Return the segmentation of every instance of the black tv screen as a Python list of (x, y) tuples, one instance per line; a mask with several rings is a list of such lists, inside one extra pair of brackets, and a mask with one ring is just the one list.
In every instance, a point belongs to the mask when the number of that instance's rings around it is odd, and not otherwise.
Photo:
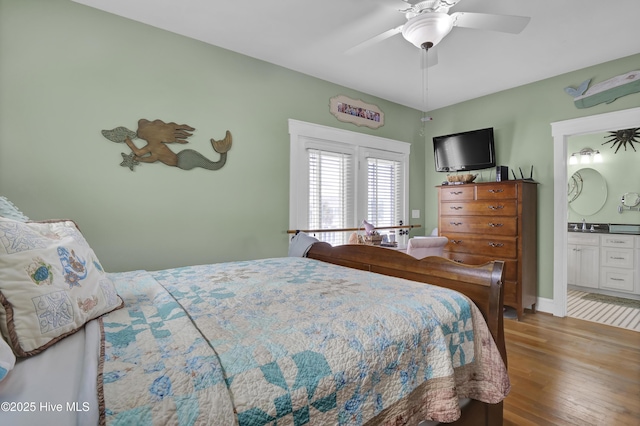
[(490, 168), (496, 166), (493, 128), (486, 128), (477, 130), (441, 136), (433, 137), (433, 141), (435, 165), (436, 171), (443, 172), (475, 170)]

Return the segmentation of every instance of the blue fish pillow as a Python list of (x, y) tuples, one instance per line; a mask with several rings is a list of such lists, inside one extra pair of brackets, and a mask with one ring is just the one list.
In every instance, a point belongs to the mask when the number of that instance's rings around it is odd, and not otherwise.
[(117, 294), (113, 283), (107, 276), (93, 251), (73, 221), (22, 222), (0, 217), (0, 332), (18, 358), (35, 355), (65, 337), (75, 332), (90, 320), (123, 306), (123, 302)]

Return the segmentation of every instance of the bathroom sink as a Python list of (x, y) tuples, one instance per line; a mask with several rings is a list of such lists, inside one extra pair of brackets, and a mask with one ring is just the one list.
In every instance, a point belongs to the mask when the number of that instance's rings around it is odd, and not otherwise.
[(567, 228), (569, 232), (596, 233), (626, 234), (636, 235), (640, 235), (640, 224), (617, 224), (595, 223), (585, 223), (586, 230), (583, 230), (583, 222), (569, 222)]
[(586, 230), (583, 230), (583, 222), (568, 222), (568, 231), (571, 232), (599, 233), (611, 233), (609, 224), (603, 223), (584, 223)]

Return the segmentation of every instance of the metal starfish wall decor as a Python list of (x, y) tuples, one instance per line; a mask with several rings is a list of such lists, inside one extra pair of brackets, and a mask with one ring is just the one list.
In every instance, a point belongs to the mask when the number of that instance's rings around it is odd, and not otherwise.
[[(226, 164), (227, 152), (232, 148), (232, 134), (227, 130), (224, 139), (220, 140), (210, 139), (213, 149), (221, 155), (219, 161), (212, 161), (197, 151), (188, 149), (175, 153), (166, 145), (170, 143), (188, 144), (187, 139), (195, 129), (185, 124), (167, 123), (160, 120), (151, 121), (141, 118), (138, 122), (138, 131), (134, 132), (124, 127), (120, 127), (110, 130), (102, 130), (102, 135), (110, 141), (118, 143), (124, 143), (131, 149), (131, 153), (121, 153), (123, 161), (119, 164), (132, 170), (141, 163), (148, 163), (159, 162), (185, 170), (189, 170), (198, 167), (210, 170), (218, 170)], [(140, 149), (132, 141), (136, 139), (142, 139), (148, 143)]]
[(614, 153), (617, 153), (620, 148), (624, 146), (626, 152), (627, 143), (635, 151), (637, 152), (635, 147), (634, 147), (633, 143), (640, 143), (640, 142), (636, 139), (640, 137), (640, 128), (632, 128), (615, 131), (609, 131), (610, 135), (604, 136), (605, 138), (609, 138), (609, 140), (601, 144), (604, 145), (612, 142), (611, 148), (617, 147)]

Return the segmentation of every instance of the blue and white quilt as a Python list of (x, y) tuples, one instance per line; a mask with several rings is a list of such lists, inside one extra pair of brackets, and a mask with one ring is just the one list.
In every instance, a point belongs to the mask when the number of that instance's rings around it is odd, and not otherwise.
[(302, 258), (289, 257), (188, 267), (152, 272), (143, 271), (109, 274), (126, 306), (103, 317), (102, 418), (106, 424), (237, 425), (360, 425), (385, 416), (390, 407), (417, 389), (425, 417), (440, 421), (452, 421), (459, 417), (458, 398), (468, 397), (492, 403), (500, 402), (510, 390), (505, 367), (479, 311), (464, 295), (446, 289)]

